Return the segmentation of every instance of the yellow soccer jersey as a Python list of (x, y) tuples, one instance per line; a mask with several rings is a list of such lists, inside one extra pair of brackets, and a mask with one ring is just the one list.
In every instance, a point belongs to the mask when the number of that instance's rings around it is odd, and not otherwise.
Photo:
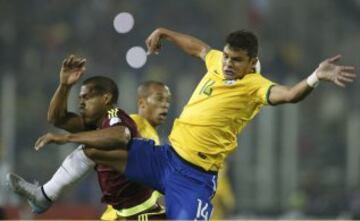
[(143, 138), (151, 139), (154, 140), (156, 145), (159, 145), (160, 143), (159, 135), (158, 134), (156, 130), (146, 119), (141, 116), (137, 114), (131, 114), (130, 116), (135, 122), (137, 126), (139, 132)]
[(175, 120), (172, 131), (169, 137), (171, 144), (179, 155), (186, 160), (207, 170), (218, 170), (227, 155), (233, 151), (237, 145), (237, 136), (247, 124), (259, 111), (262, 106), (267, 103), (267, 97), (269, 89), (274, 83), (264, 77), (259, 73), (250, 73), (246, 75), (242, 79), (232, 80), (226, 80), (223, 75), (222, 70), (222, 58), (223, 52), (211, 49), (206, 56), (205, 60), (207, 72), (196, 88), (187, 104), (184, 108), (179, 118)]
[[(139, 132), (142, 137), (145, 138), (154, 140), (156, 145), (159, 145), (160, 143), (159, 135), (155, 129), (146, 119), (141, 116), (137, 114), (131, 114), (130, 116), (135, 122), (137, 126)], [(117, 213), (115, 209), (113, 209), (111, 205), (108, 205), (105, 212), (102, 214), (101, 219), (102, 220), (108, 221), (112, 221), (117, 219)], [(158, 198), (160, 194), (155, 192), (154, 197), (157, 193), (156, 197)], [(131, 209), (125, 209), (128, 211), (132, 210), (134, 208), (129, 208)]]

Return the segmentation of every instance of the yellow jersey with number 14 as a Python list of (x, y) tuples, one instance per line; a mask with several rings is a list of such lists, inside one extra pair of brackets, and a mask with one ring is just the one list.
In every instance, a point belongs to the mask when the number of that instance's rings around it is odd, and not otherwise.
[(222, 59), (223, 55), (222, 51), (210, 50), (205, 58), (207, 72), (196, 88), (187, 104), (184, 108), (179, 118), (175, 120), (172, 131), (169, 137), (171, 144), (175, 150), (181, 157), (190, 162), (207, 170), (217, 171), (221, 166), (226, 156), (234, 150), (237, 145), (237, 135), (259, 111), (262, 106), (267, 103), (267, 95), (270, 88), (274, 83), (264, 77), (259, 73), (250, 73), (246, 75), (241, 79), (233, 80), (226, 80), (223, 75), (222, 68)]

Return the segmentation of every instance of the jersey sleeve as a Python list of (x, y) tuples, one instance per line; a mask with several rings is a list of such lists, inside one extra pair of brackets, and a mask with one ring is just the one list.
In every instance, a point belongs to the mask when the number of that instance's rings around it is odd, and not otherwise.
[(109, 116), (105, 119), (104, 120), (102, 124), (102, 128), (107, 128), (117, 126), (128, 126), (125, 124), (124, 123), (120, 117), (121, 116)]
[(109, 110), (107, 115), (104, 119), (102, 123), (101, 129), (106, 128), (118, 126), (122, 126), (126, 127), (130, 130), (132, 137), (137, 137), (139, 136), (137, 128), (134, 122), (125, 112), (118, 108), (114, 108), (110, 110)]
[(212, 49), (206, 54), (205, 58), (205, 62), (208, 73), (211, 73), (222, 76), (221, 75), (222, 71), (221, 65), (223, 54), (221, 51), (216, 50)]
[(269, 94), (272, 87), (276, 85), (276, 83), (275, 83), (259, 74), (259, 75), (254, 82), (255, 82), (255, 87), (257, 102), (262, 103), (260, 104), (266, 105), (270, 104), (268, 100), (269, 98)]

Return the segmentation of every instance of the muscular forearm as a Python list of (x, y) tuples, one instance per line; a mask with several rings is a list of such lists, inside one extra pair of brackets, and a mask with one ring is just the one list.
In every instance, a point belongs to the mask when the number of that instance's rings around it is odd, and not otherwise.
[(192, 36), (172, 31), (168, 29), (162, 28), (157, 29), (161, 33), (161, 37), (176, 44), (180, 49), (184, 50), (187, 54), (198, 57), (202, 57), (202, 53), (206, 53), (204, 52), (209, 49), (209, 45), (208, 45), (200, 40)]
[(302, 100), (307, 96), (309, 95), (313, 88), (308, 85), (306, 81), (307, 80), (304, 80), (291, 87), (287, 86), (277, 85), (271, 88), (270, 94), (269, 97), (269, 102), (274, 105), (286, 103), (296, 103)]
[(103, 150), (109, 150), (119, 148), (124, 148), (125, 150), (127, 144), (130, 139), (130, 133), (128, 128), (121, 126), (117, 126), (115, 127), (98, 130), (84, 132), (67, 134), (65, 138), (65, 142), (70, 143), (74, 143), (83, 144), (87, 146), (98, 149)]
[(58, 125), (62, 123), (65, 120), (67, 112), (67, 101), (71, 88), (71, 86), (60, 84), (56, 90), (52, 98), (49, 106), (47, 118), (50, 123), (54, 125)]
[(302, 100), (310, 94), (313, 89), (313, 88), (308, 85), (305, 79), (290, 88), (289, 93), (289, 98), (288, 102), (291, 103), (296, 103)]

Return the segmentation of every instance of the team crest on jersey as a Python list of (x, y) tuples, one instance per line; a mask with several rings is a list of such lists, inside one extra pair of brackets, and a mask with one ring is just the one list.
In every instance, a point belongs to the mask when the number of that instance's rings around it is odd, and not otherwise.
[(236, 80), (224, 80), (224, 84), (228, 86), (234, 85), (236, 82)]

